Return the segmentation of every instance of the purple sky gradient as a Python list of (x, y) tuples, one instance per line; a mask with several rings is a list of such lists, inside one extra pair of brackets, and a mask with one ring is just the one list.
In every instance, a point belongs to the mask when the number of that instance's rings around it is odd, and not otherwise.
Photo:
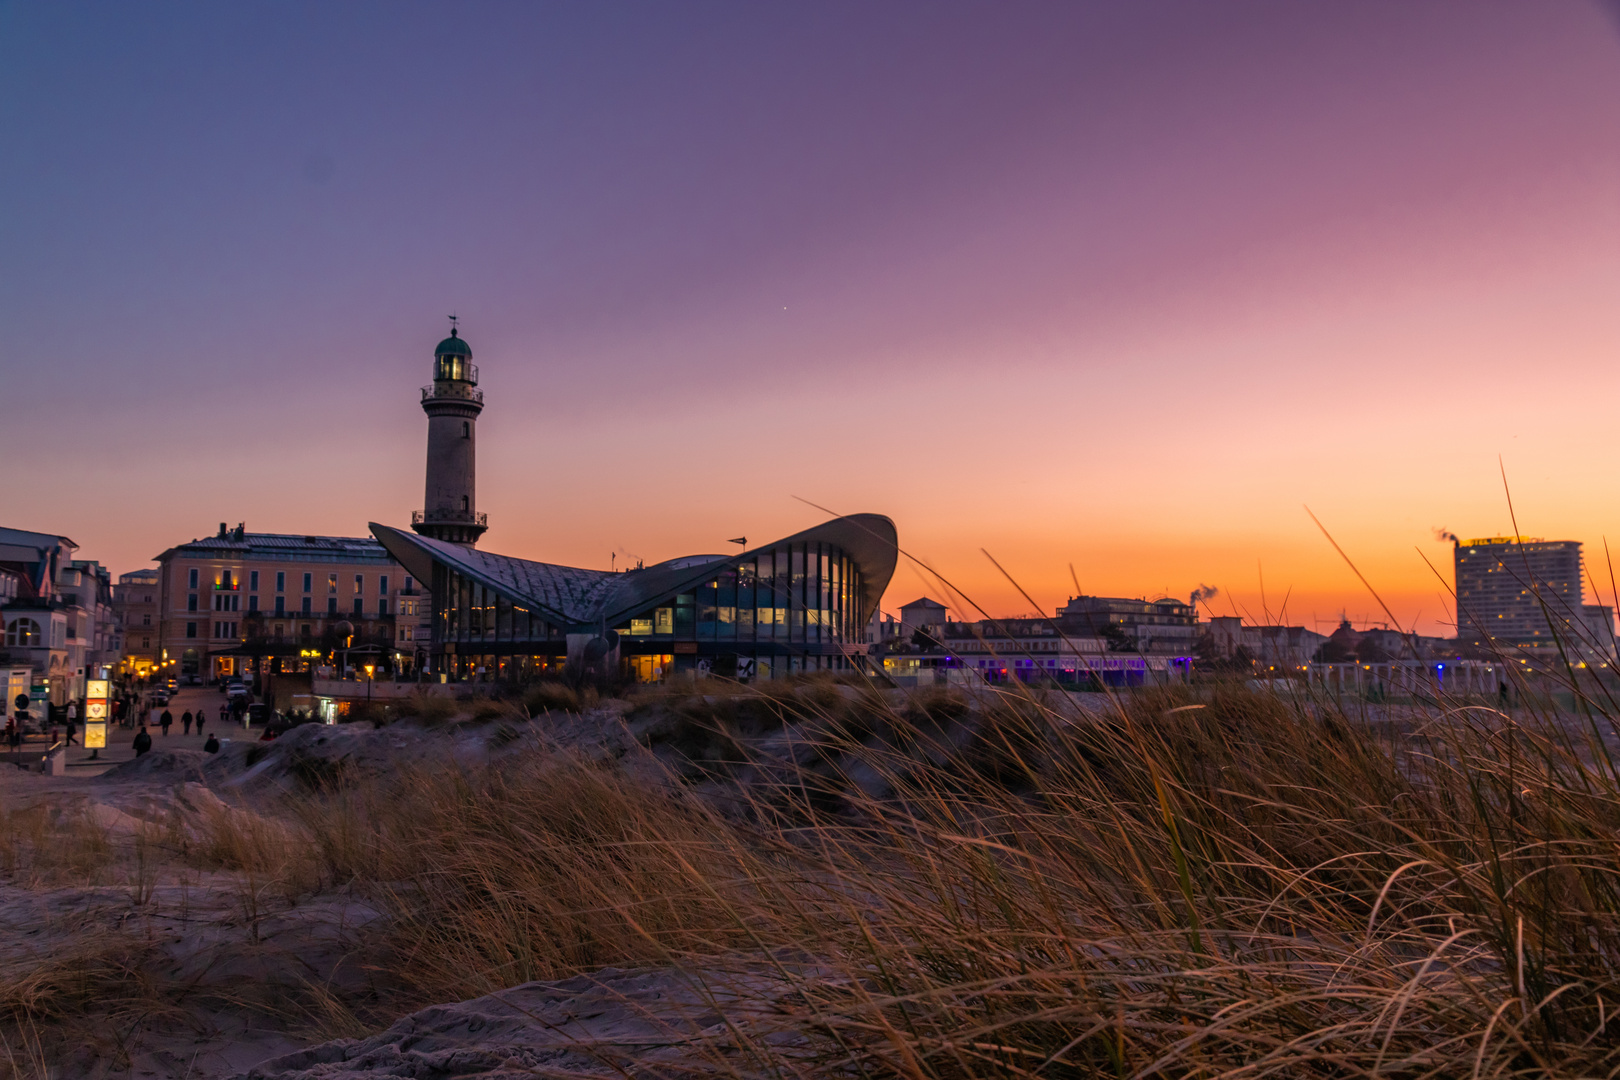
[[(894, 516), (904, 544), (999, 615), (1028, 609), (978, 551), (989, 547), (1044, 606), (1071, 593), (1069, 563), (1086, 590), (1137, 595), (1217, 584), (1256, 613), (1292, 586), (1291, 622), (1375, 609), (1303, 512), (1310, 503), (1405, 619), (1438, 630), (1442, 591), (1412, 548), (1446, 562), (1434, 526), (1476, 536), (1509, 529), (1496, 461), (1505, 457), (1525, 532), (1587, 541), (1620, 534), (1613, 414), (1620, 316), (1620, 33), (1599, 6), (1438, 3), (168, 5), (75, 6), (0, 1), (0, 314), (14, 345), (0, 367), (0, 524), (66, 533), (120, 572), (227, 519), (255, 530), (363, 534), (367, 520), (401, 523), (420, 505), (425, 424), (415, 400), (448, 313), (458, 311), (483, 373), (479, 498), (492, 550), (584, 566), (720, 549), (728, 536), (780, 536), (818, 518), (793, 497)], [(903, 570), (887, 602), (909, 601), (926, 583)]]

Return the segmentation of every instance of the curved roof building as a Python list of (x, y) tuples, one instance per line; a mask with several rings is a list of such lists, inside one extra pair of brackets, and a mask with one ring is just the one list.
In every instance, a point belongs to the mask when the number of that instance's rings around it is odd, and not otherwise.
[(864, 627), (892, 576), (898, 556), (894, 523), (882, 515), (860, 514), (838, 518), (775, 542), (732, 555), (698, 555), (620, 572), (567, 567), (505, 556), (373, 523), (370, 531), (405, 569), (430, 587), (433, 600), (432, 655), (435, 670), (450, 677), (475, 680), (518, 677), (569, 661), (620, 663), (645, 680), (676, 671), (697, 670), (744, 678), (847, 668), (865, 652)]
[(480, 551), (476, 545), (488, 521), (475, 507), (475, 428), (484, 403), (471, 348), (455, 327), (434, 351), (434, 383), (422, 388), (422, 406), (429, 419), (425, 507), (412, 515), (412, 532), (372, 523), (370, 529), (389, 554), (430, 591), (432, 600), (430, 663), (434, 672), (458, 679), (512, 678), (568, 662), (626, 666), (644, 680), (673, 671), (704, 670), (741, 678), (847, 667), (865, 653), (864, 628), (896, 568), (897, 546), (894, 524), (882, 515), (845, 516), (738, 555), (699, 555), (620, 572), (558, 566)]

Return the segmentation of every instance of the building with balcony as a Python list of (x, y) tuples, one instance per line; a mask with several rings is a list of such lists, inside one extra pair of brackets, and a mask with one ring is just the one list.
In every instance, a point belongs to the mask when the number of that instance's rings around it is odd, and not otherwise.
[(168, 674), (207, 681), (227, 675), (253, 673), (261, 666), (274, 670), (306, 670), (308, 651), (329, 651), (341, 641), (385, 655), (395, 671), (411, 669), (417, 655), (416, 641), (400, 637), (401, 628), (415, 628), (427, 603), (419, 579), (401, 567), (375, 539), (248, 532), (242, 524), (230, 529), (222, 522), (216, 535), (173, 546), (157, 556), (156, 663)]
[(59, 705), (83, 697), (85, 681), (118, 664), (122, 638), (113, 612), (110, 574), (95, 561), (73, 559), (78, 546), (66, 536), (0, 527), (0, 662), (10, 670), (27, 670), (31, 694)]
[(1072, 637), (1099, 636), (1109, 640), (1112, 650), (1147, 655), (1192, 656), (1202, 630), (1198, 623), (1196, 610), (1190, 603), (1171, 597), (1150, 599), (1088, 596), (1081, 595), (1071, 599), (1055, 613), (1059, 630)]
[(474, 545), (488, 527), (486, 515), (476, 510), (476, 439), (478, 418), (483, 408), (483, 392), (478, 387), (478, 369), (472, 362), (472, 351), (453, 324), (450, 335), (435, 348), (432, 383), (421, 390), (421, 406), (429, 421), (424, 508), (412, 514), (411, 525), (418, 534), (447, 542)]

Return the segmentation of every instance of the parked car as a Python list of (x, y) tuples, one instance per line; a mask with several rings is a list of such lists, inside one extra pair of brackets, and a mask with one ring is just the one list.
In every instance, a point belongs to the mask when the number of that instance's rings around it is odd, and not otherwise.
[(248, 688), (242, 680), (238, 679), (233, 679), (228, 681), (223, 688), (227, 698), (246, 697), (249, 693)]
[(171, 701), (171, 696), (169, 692), (165, 690), (157, 690), (151, 696), (151, 701), (153, 705), (160, 706), (165, 706)]
[(200, 686), (204, 685), (204, 678), (199, 674), (191, 674), (183, 677), (184, 684), (190, 686)]
[(174, 677), (169, 677), (166, 681), (166, 688), (168, 693), (172, 695), (178, 688), (178, 680)]

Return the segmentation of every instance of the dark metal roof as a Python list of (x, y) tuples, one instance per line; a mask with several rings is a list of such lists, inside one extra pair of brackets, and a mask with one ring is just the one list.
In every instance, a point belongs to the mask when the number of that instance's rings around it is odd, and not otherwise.
[(888, 517), (872, 514), (858, 514), (835, 519), (789, 537), (731, 556), (686, 557), (638, 570), (615, 572), (559, 566), (494, 554), (372, 523), (371, 532), (405, 569), (425, 584), (431, 582), (432, 564), (437, 561), (514, 599), (534, 604), (553, 621), (567, 627), (609, 627), (659, 601), (685, 591), (713, 578), (724, 566), (736, 564), (789, 543), (813, 541), (834, 544), (855, 561), (862, 575), (861, 613), (873, 612), (894, 571), (898, 555), (896, 529)]
[(454, 355), (471, 358), (473, 354), (465, 340), (459, 338), (457, 329), (452, 329), (450, 336), (440, 342), (435, 349), (435, 357)]
[(240, 541), (231, 534), (197, 539), (170, 548), (156, 557), (155, 561), (161, 562), (174, 556), (185, 555), (202, 558), (243, 558), (259, 556), (345, 561), (357, 559), (386, 560), (390, 558), (388, 551), (371, 537), (339, 537), (304, 535), (245, 533)]
[(527, 600), (561, 624), (587, 623), (599, 618), (606, 596), (621, 575), (605, 571), (559, 566), (504, 556), (393, 529), (373, 523), (370, 527), (381, 542), (407, 570), (426, 585), (432, 582), (432, 562), (438, 561), (513, 598)]

